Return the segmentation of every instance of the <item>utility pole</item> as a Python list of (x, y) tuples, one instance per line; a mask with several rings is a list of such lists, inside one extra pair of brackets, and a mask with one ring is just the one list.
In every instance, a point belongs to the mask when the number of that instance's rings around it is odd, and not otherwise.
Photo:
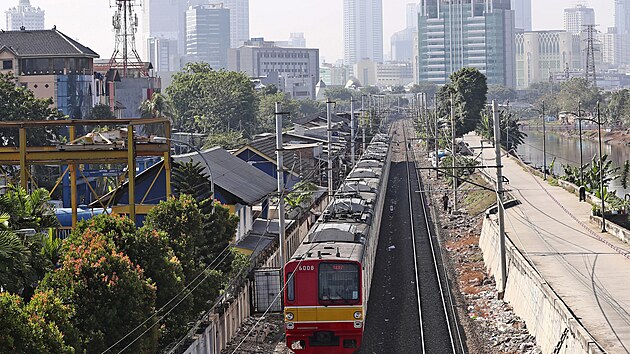
[(602, 128), (601, 125), (600, 108), (600, 104), (598, 100), (597, 105), (597, 119), (598, 129), (599, 151), (599, 168), (600, 190), (601, 209), (602, 217), (602, 227), (601, 231), (606, 233), (605, 212), (605, 201), (604, 188), (603, 169), (602, 146), (602, 136), (601, 132)]
[(503, 193), (504, 193), (502, 183), (503, 178), (502, 171), (501, 151), (500, 140), (500, 127), (497, 102), (493, 100), (492, 105), (494, 129), (496, 164), (497, 167), (496, 174), (497, 209), (499, 222), (500, 256), (500, 272), (497, 283), (499, 288), (498, 291), (498, 296), (501, 300), (505, 294), (507, 275), (506, 256), (505, 233), (504, 216)]
[(582, 101), (578, 100), (578, 113), (579, 135), (580, 157), (580, 186), (584, 186), (583, 169), (583, 165), (582, 140), (582, 127), (581, 120), (582, 122), (581, 111), (581, 102)]
[(455, 115), (455, 105), (454, 96), (455, 95), (451, 94), (451, 112), (452, 142), (451, 140), (452, 146), (452, 167), (453, 189), (453, 208), (452, 210), (455, 214), (457, 210), (457, 183), (456, 160), (456, 138)]
[(436, 165), (436, 179), (439, 178), (439, 170), (438, 166), (439, 162), (438, 153), (438, 105), (437, 94), (438, 93), (434, 94), (434, 123), (435, 128), (434, 133), (435, 134), (434, 139), (435, 137), (434, 144), (435, 155), (434, 157)]
[(366, 147), (366, 136), (365, 131), (366, 121), (366, 116), (364, 106), (364, 99), (365, 95), (361, 95), (361, 102), (362, 122), (362, 149), (363, 153), (365, 153)]
[(546, 150), (546, 129), (545, 120), (546, 122), (545, 113), (545, 103), (546, 102), (542, 101), (542, 117), (543, 137), (543, 168), (544, 180), (547, 180), (547, 169)]
[(332, 106), (333, 102), (329, 100), (326, 102), (327, 108), (327, 134), (328, 164), (327, 173), (328, 195), (329, 201), (331, 201), (333, 197), (333, 171), (332, 148)]
[(511, 119), (509, 105), (509, 99), (507, 102), (507, 113), (506, 132), (506, 148), (509, 156), (510, 148), (509, 142), (510, 138), (510, 117)]
[(351, 107), (351, 159), (351, 163), (354, 168), (355, 162), (355, 122), (354, 103), (354, 99), (352, 96), (350, 101)]
[(276, 102), (275, 106), (276, 140), (277, 173), (278, 210), (279, 224), (279, 261), (281, 269), (281, 284), (284, 284), (285, 247), (286, 240), (285, 231), (285, 217), (284, 194), (284, 185), (283, 144), (282, 128), (283, 112), (281, 112), (281, 103)]

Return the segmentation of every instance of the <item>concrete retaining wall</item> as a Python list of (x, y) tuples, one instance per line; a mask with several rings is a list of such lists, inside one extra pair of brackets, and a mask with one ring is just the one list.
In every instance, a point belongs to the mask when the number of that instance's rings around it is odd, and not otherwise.
[[(508, 277), (504, 299), (513, 307), (516, 314), (525, 320), (530, 333), (536, 337), (537, 343), (544, 353), (567, 354), (603, 354), (590, 335), (571, 313), (566, 305), (523, 256), (508, 238), (506, 242), (507, 271)], [(484, 219), (480, 241), (480, 248), (482, 249), (486, 266), (491, 275), (499, 275), (500, 267), (498, 226), (495, 217)]]

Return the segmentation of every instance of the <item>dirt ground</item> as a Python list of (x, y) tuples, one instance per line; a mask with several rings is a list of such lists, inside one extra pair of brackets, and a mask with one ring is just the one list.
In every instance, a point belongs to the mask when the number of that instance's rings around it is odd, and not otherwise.
[[(436, 179), (434, 171), (424, 170), (423, 177), (426, 189), (430, 185), (431, 191), (431, 202), (441, 236), (444, 255), (448, 261), (449, 277), (457, 280), (453, 287), (453, 292), (458, 301), (460, 318), (466, 334), (468, 349), (471, 354), (487, 354), (491, 353), (512, 354), (520, 353), (529, 354), (540, 354), (540, 350), (536, 345), (535, 338), (528, 333), (525, 323), (515, 314), (509, 304), (497, 298), (494, 278), (488, 275), (479, 246), (479, 237), (486, 209), (493, 205), (496, 199), (494, 192), (484, 190), (471, 184), (463, 184), (458, 189), (458, 211), (451, 214), (443, 211), (442, 197), (450, 188), (444, 178)], [(424, 167), (431, 167), (425, 158), (419, 159), (425, 152), (417, 151), (418, 164)], [(477, 175), (466, 177), (481, 185), (488, 185), (485, 181)]]

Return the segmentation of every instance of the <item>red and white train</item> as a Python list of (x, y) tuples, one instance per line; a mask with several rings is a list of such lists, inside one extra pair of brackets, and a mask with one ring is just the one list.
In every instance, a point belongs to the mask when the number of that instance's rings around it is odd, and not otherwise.
[(378, 134), (371, 142), (360, 160), (346, 178), (330, 203), (285, 267), (286, 288), (284, 293), (286, 342), (288, 347), (295, 352), (304, 354), (319, 353), (354, 353), (361, 346), (374, 263), (379, 236), (379, 231), (390, 166), (390, 140), (386, 134)]

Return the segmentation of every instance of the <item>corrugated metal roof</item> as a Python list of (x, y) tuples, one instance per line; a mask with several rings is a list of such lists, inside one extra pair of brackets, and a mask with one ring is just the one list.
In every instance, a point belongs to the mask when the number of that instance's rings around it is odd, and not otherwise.
[(50, 30), (38, 30), (6, 31), (0, 32), (0, 49), (5, 46), (12, 51), (19, 57), (46, 57), (63, 56), (99, 58), (99, 56), (96, 52), (74, 40), (56, 29)]
[[(245, 202), (251, 205), (259, 202), (277, 189), (276, 180), (263, 172), (219, 147), (215, 147), (201, 152), (210, 166), (214, 184), (231, 193)], [(205, 164), (202, 158), (196, 153), (173, 156), (174, 162), (183, 162), (190, 161), (199, 162), (208, 172)]]

